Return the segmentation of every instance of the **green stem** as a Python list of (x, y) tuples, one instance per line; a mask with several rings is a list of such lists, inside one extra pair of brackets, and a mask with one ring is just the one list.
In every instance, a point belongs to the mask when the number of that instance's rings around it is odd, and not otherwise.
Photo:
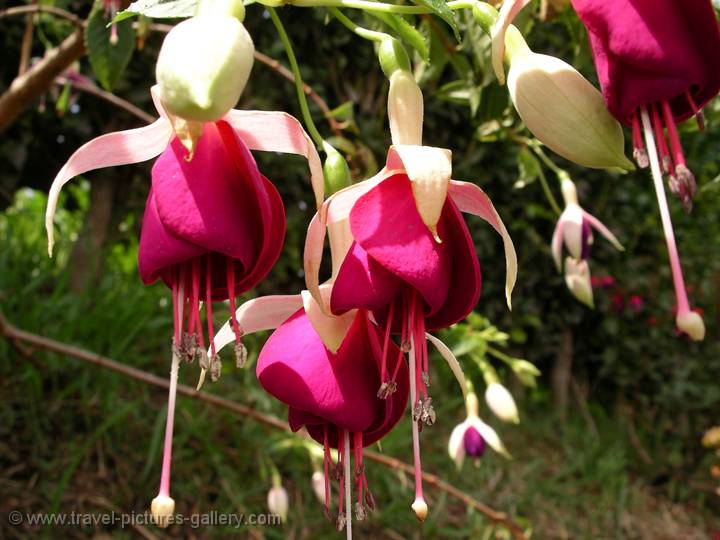
[(561, 183), (564, 179), (570, 179), (570, 176), (568, 172), (560, 167), (552, 161), (542, 149), (540, 143), (536, 140), (528, 140), (527, 144), (543, 162), (549, 168), (555, 173)]
[(386, 33), (367, 29), (360, 26), (355, 23), (345, 15), (338, 9), (330, 6), (329, 11), (336, 19), (353, 32), (359, 36), (372, 41), (381, 42), (385, 39), (390, 39), (393, 37)]
[(559, 205), (548, 184), (544, 171), (540, 167), (538, 177), (545, 195), (548, 201), (554, 212), (558, 214), (558, 215), (562, 214), (562, 210)]
[(305, 124), (310, 135), (319, 148), (324, 149), (326, 143), (317, 129), (310, 113), (306, 96), (304, 90), (304, 85), (294, 51), (284, 27), (274, 8), (268, 7), (268, 11), (286, 51), (291, 70), (294, 76), (297, 97)]
[[(328, 7), (358, 9), (366, 11), (401, 14), (429, 14), (434, 12), (431, 8), (424, 6), (417, 6), (399, 5), (369, 0), (258, 0), (258, 3), (269, 8), (280, 7), (284, 5), (292, 5), (298, 7)], [(497, 10), (488, 4), (479, 0), (453, 0), (446, 4), (452, 10), (471, 9), (476, 20), (487, 34), (492, 26), (496, 19), (498, 14)]]

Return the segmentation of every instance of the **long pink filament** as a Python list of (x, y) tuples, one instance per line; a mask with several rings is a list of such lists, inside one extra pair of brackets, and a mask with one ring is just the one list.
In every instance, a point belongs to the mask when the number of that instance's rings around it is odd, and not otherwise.
[(343, 442), (344, 452), (343, 460), (344, 468), (345, 507), (346, 517), (346, 536), (347, 540), (352, 540), (352, 504), (351, 481), (350, 446), (350, 435), (348, 431), (344, 429), (343, 433), (344, 443)]
[(682, 272), (681, 264), (676, 244), (670, 213), (664, 188), (653, 130), (647, 109), (644, 105), (641, 109), (641, 115), (654, 185), (656, 192), (663, 228), (666, 240), (672, 273), (679, 314), (690, 310)]

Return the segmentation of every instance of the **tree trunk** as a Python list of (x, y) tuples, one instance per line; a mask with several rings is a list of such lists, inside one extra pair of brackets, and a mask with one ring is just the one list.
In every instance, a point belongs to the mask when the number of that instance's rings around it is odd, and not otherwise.
[(571, 328), (566, 328), (563, 333), (561, 338), (551, 376), (552, 381), (553, 403), (555, 411), (563, 422), (566, 420), (567, 416), (572, 369), (573, 349), (573, 334)]

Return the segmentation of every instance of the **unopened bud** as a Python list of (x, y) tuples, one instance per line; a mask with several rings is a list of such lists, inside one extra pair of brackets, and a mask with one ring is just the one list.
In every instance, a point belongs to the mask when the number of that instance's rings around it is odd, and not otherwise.
[(485, 400), (488, 406), (496, 416), (504, 422), (519, 423), (519, 416), (516, 404), (512, 396), (505, 386), (499, 383), (490, 383), (487, 387), (485, 394)]
[(511, 367), (516, 376), (524, 386), (535, 387), (536, 385), (536, 378), (541, 375), (540, 370), (532, 363), (526, 360), (518, 359), (511, 362)]
[(508, 87), (512, 101), (520, 117), (533, 135), (554, 152), (578, 164), (592, 168), (617, 168), (632, 170), (634, 166), (624, 153), (624, 137), (622, 127), (609, 113), (601, 93), (570, 65), (557, 58), (524, 50), (512, 55), (508, 77)]
[(289, 503), (288, 494), (282, 485), (271, 488), (269, 492), (268, 491), (267, 502), (268, 508), (270, 512), (279, 516), (282, 522), (286, 522), (287, 518)]
[(237, 18), (226, 15), (204, 14), (183, 21), (174, 27), (165, 38), (157, 62), (156, 73), (161, 101), (169, 113), (189, 120), (210, 122), (222, 118), (238, 101), (248, 79), (252, 67), (254, 48), (252, 40), (244, 27)]
[(694, 341), (702, 341), (705, 336), (705, 326), (702, 317), (697, 312), (688, 310), (677, 314), (676, 322), (677, 328), (684, 332)]
[(236, 18), (239, 22), (243, 22), (245, 17), (245, 8), (242, 0), (201, 0), (196, 11), (196, 15), (223, 15)]
[(393, 145), (422, 145), (422, 131), (424, 108), (422, 93), (411, 72), (404, 70), (396, 70), (390, 78), (390, 87), (388, 97), (388, 115)]
[(404, 47), (400, 41), (391, 37), (382, 40), (378, 52), (379, 61), (384, 74), (389, 79), (398, 70), (409, 72), (411, 68), (409, 57)]
[(326, 485), (325, 476), (323, 472), (319, 471), (315, 471), (312, 475), (311, 482), (313, 491), (316, 497), (320, 502), (324, 504), (326, 499)]
[(351, 183), (351, 174), (346, 160), (338, 151), (327, 143), (324, 148), (327, 155), (326, 159), (323, 165), (323, 172), (325, 179), (325, 189), (328, 196), (344, 188), (348, 187)]
[(170, 523), (170, 519), (173, 514), (175, 506), (175, 502), (171, 497), (163, 495), (158, 495), (151, 501), (151, 513), (155, 524), (160, 528), (164, 528), (168, 527)]
[(595, 307), (594, 306), (593, 294), (589, 266), (586, 260), (578, 261), (571, 257), (567, 257), (565, 265), (565, 279), (567, 287), (576, 299), (591, 308)]

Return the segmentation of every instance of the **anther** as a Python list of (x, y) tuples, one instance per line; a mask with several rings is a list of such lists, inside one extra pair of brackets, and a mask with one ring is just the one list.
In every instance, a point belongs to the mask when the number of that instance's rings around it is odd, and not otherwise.
[(367, 518), (367, 511), (363, 503), (359, 501), (355, 503), (355, 516), (356, 520), (361, 521)]
[(236, 366), (238, 369), (243, 368), (247, 360), (248, 354), (247, 348), (245, 346), (241, 341), (237, 341), (234, 348), (236, 361)]
[(381, 399), (386, 399), (397, 390), (397, 383), (394, 381), (388, 381), (382, 383), (377, 393), (377, 397)]
[(432, 404), (432, 398), (427, 398), (425, 402), (422, 404), (422, 408), (421, 419), (426, 425), (431, 426), (435, 423), (437, 418), (436, 413)]
[(214, 353), (210, 360), (210, 377), (212, 382), (217, 382), (221, 375), (222, 367), (222, 363), (218, 355)]
[(344, 530), (346, 523), (346, 517), (345, 513), (340, 513), (337, 515), (336, 522), (336, 527), (338, 531), (340, 531)]

